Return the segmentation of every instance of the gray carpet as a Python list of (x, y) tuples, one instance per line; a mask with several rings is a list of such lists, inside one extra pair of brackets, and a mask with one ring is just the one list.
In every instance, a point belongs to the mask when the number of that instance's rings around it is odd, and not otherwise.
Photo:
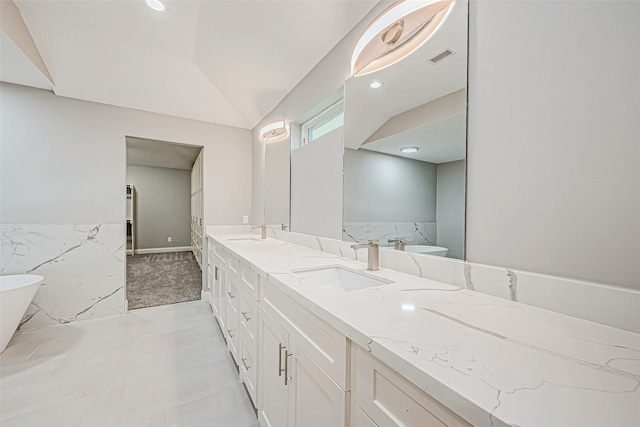
[(150, 254), (127, 256), (127, 297), (130, 310), (135, 309), (197, 300), (201, 298), (202, 282), (202, 275), (194, 256), (191, 252), (174, 252), (170, 253)]

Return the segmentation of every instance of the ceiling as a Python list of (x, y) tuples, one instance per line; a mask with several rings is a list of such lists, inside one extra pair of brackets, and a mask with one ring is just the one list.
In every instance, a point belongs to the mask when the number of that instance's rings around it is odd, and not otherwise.
[(127, 165), (132, 165), (191, 170), (194, 163), (202, 148), (201, 146), (195, 146), (141, 138), (130, 137), (126, 137), (126, 151)]
[[(438, 164), (460, 160), (466, 158), (466, 113), (461, 113), (435, 122), (431, 122), (421, 126), (401, 132), (368, 143), (361, 148), (382, 153)], [(407, 154), (400, 152), (400, 148), (414, 146), (419, 148), (418, 152)]]
[(52, 84), (32, 62), (20, 48), (5, 33), (0, 31), (0, 80), (2, 81), (49, 90), (52, 90)]
[[(53, 80), (53, 90), (57, 95), (158, 113), (251, 129), (279, 103), (295, 86), (378, 2), (373, 0), (270, 1), (203, 1), (165, 0), (166, 11), (156, 12), (147, 7), (143, 0), (101, 1), (15, 0), (16, 4)], [(20, 63), (2, 50), (3, 73), (20, 76)], [(26, 78), (20, 84), (41, 86)]]
[[(361, 76), (349, 78), (345, 83), (345, 124), (344, 129), (345, 147), (353, 149), (363, 148), (411, 158), (421, 157), (426, 161), (440, 163), (442, 159), (464, 159), (466, 119), (464, 114), (446, 120), (442, 123), (433, 123), (393, 136), (370, 142), (367, 140), (380, 128), (396, 116), (443, 97), (466, 87), (467, 73), (467, 4), (463, 2), (455, 2), (446, 19), (435, 33), (424, 44), (411, 54), (393, 65), (375, 72)], [(421, 146), (420, 152), (412, 155), (402, 155), (398, 148), (409, 145)], [(448, 49), (453, 50), (454, 54), (435, 64), (428, 60)], [(433, 142), (434, 135), (430, 135), (429, 131), (436, 132), (440, 137), (458, 146), (446, 148), (443, 144)], [(369, 86), (374, 80), (383, 84), (379, 89), (373, 89)], [(426, 153), (434, 153), (434, 158), (425, 158)], [(464, 105), (461, 110), (467, 110)]]

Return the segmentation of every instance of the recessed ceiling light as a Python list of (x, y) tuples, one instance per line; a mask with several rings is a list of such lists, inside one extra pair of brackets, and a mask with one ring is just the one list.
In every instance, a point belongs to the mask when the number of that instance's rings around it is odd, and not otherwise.
[(402, 303), (401, 308), (403, 311), (407, 311), (412, 312), (410, 311), (415, 311), (416, 308), (415, 305), (411, 304), (403, 304)]
[(418, 151), (420, 149), (417, 147), (405, 147), (400, 150), (403, 153), (414, 153)]
[(372, 82), (370, 85), (371, 88), (376, 89), (381, 87), (382, 85), (381, 83), (376, 81), (377, 82)]
[(161, 12), (165, 10), (165, 6), (163, 4), (160, 0), (145, 0), (147, 6), (156, 11)]

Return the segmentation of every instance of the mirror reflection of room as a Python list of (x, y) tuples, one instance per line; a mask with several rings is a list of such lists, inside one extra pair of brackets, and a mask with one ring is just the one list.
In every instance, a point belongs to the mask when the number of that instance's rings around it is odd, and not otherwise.
[(345, 116), (344, 137), (344, 213), (342, 231), (342, 240), (362, 243), (372, 239), (379, 240), (380, 245), (409, 252), (464, 259), (467, 79), (467, 9), (465, 4), (453, 4), (444, 20), (439, 21), (437, 30), (422, 44), (406, 56), (372, 72), (357, 72), (344, 83)]

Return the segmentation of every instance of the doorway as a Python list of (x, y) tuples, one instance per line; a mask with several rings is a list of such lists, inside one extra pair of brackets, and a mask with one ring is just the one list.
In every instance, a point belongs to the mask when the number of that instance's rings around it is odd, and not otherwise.
[[(126, 136), (126, 197), (127, 243), (126, 286), (127, 306), (129, 310), (201, 299), (202, 281), (201, 265), (202, 193), (202, 172), (201, 157), (204, 147)], [(200, 229), (200, 239), (194, 234)]]

